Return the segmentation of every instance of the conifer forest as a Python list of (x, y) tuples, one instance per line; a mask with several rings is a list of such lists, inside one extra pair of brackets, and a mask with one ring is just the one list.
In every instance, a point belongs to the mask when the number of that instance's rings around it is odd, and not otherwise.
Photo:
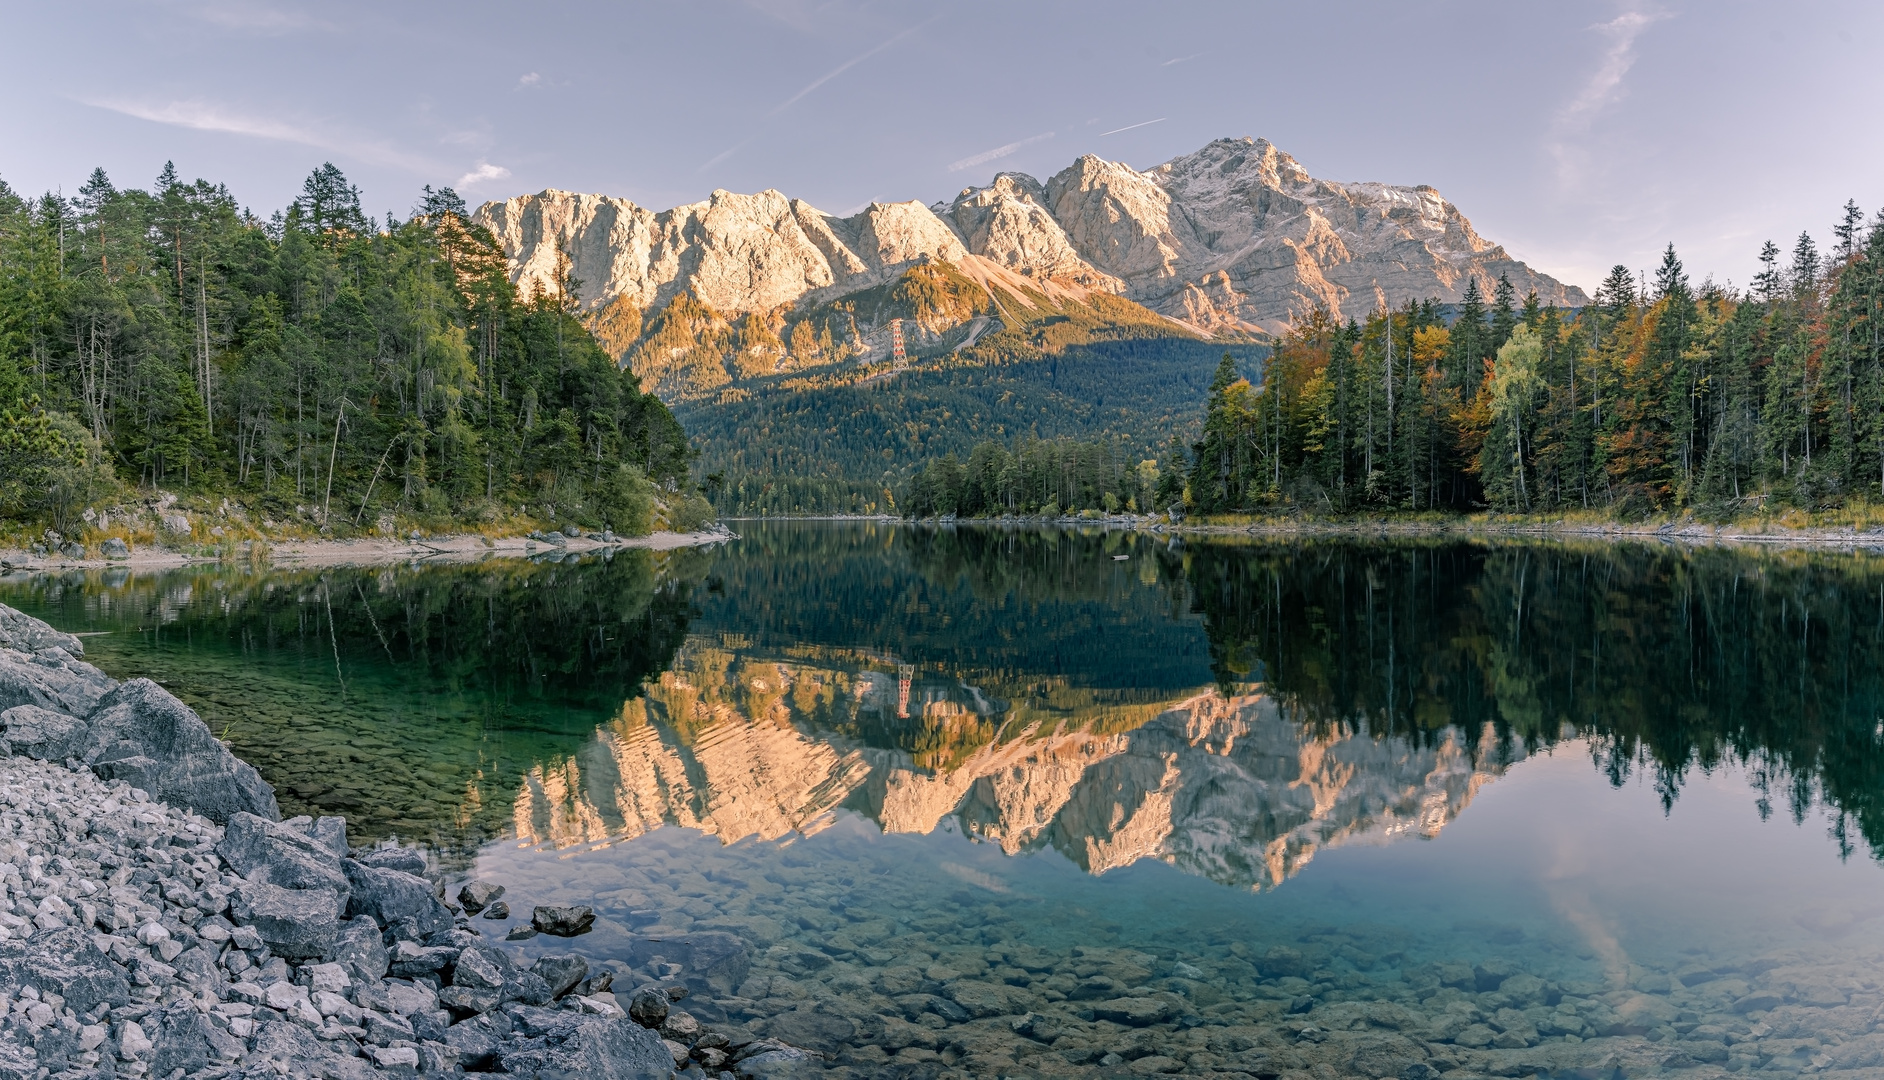
[(665, 406), (599, 348), (571, 307), (556, 296), (521, 296), (508, 278), (503, 254), (450, 188), (430, 190), (405, 219), (368, 217), (357, 188), (328, 164), (308, 177), (299, 199), (266, 219), (240, 207), (224, 186), (182, 180), (167, 165), (151, 190), (120, 189), (99, 169), (73, 196), (23, 197), (0, 182), (0, 518), (69, 526), (81, 508), (136, 490), (166, 490), (236, 498), (260, 515), (343, 534), (395, 515), (420, 521), (474, 523), (518, 516), (645, 533), (660, 492), (684, 487), (690, 455), (684, 434)]
[(977, 516), (1137, 505), (1207, 514), (1278, 511), (1337, 514), (1405, 512), (1554, 514), (1579, 511), (1630, 519), (1665, 511), (1717, 518), (1786, 509), (1821, 510), (1884, 502), (1884, 212), (1870, 222), (1848, 203), (1828, 252), (1802, 232), (1789, 256), (1769, 240), (1760, 253), (1761, 270), (1747, 289), (1694, 280), (1671, 245), (1653, 272), (1639, 276), (1619, 264), (1606, 276), (1589, 307), (1568, 312), (1516, 294), (1508, 281), (1470, 282), (1457, 306), (1428, 300), (1342, 322), (1314, 310), (1278, 338), (1254, 382), (1226, 355), (1203, 403), (1202, 435), (1189, 446), (1182, 487), (1171, 479), (1171, 463), (1108, 460), (1102, 445), (1073, 455), (1058, 486), (1024, 479), (1023, 453), (988, 444), (966, 461), (932, 460), (912, 478), (903, 499), (908, 513)]

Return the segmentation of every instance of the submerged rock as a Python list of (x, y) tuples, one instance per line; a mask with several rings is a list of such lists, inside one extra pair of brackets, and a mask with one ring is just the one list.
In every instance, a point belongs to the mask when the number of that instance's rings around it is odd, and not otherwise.
[(587, 933), (592, 929), (596, 917), (593, 909), (586, 906), (536, 906), (532, 913), (532, 927), (538, 932), (554, 936), (571, 937)]
[(732, 933), (721, 931), (703, 931), (684, 935), (636, 938), (629, 946), (627, 958), (631, 965), (646, 971), (654, 962), (679, 965), (678, 979), (694, 993), (709, 996), (727, 996), (733, 994), (746, 979), (751, 969), (751, 951), (744, 939)]

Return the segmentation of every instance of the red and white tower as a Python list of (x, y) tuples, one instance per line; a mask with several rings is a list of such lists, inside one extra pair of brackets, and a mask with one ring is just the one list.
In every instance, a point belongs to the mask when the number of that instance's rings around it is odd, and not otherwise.
[(899, 318), (892, 320), (890, 325), (892, 334), (892, 357), (894, 367), (899, 368), (906, 366), (906, 357), (902, 326), (903, 321)]

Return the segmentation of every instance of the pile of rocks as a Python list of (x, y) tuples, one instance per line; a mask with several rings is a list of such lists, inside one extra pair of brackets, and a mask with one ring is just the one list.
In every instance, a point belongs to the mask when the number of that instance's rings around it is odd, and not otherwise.
[[(564, 1080), (783, 1075), (815, 1058), (783, 1044), (709, 1030), (671, 1003), (687, 994), (679, 984), (615, 991), (612, 971), (594, 971), (579, 954), (541, 954), (530, 964), (477, 932), (470, 917), (498, 902), (502, 887), (473, 881), (449, 905), (418, 851), (396, 847), (349, 848), (344, 818), (280, 820), (272, 789), (222, 745), (191, 710), (146, 679), (118, 684), (81, 660), (78, 639), (0, 606), (0, 969), (0, 1080), (116, 1075), (164, 1078), (242, 1076), (351, 1077), (489, 1072)], [(545, 907), (533, 911), (533, 932), (574, 935), (590, 928), (591, 909)]]

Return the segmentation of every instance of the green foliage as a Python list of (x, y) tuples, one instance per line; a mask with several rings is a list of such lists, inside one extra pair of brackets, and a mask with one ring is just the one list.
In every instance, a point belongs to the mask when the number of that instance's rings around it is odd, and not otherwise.
[(84, 428), (68, 416), (47, 412), (34, 400), (0, 412), (0, 517), (15, 519), (50, 519), (56, 528), (66, 531), (80, 506), (94, 497), (111, 493), (116, 485), (96, 443)]
[(1115, 443), (1057, 440), (1023, 440), (1010, 452), (992, 441), (977, 444), (964, 464), (951, 455), (930, 462), (909, 480), (897, 503), (906, 515), (916, 518), (953, 515), (964, 517), (1040, 514), (1049, 516), (1064, 512), (1151, 508), (1157, 480), (1156, 462), (1131, 460)]
[(622, 535), (643, 535), (650, 532), (656, 496), (656, 488), (639, 469), (624, 462), (618, 465), (597, 487), (595, 498), (597, 515), (605, 526)]
[(689, 491), (675, 495), (668, 500), (666, 527), (674, 532), (694, 532), (713, 522), (718, 516), (713, 504), (697, 493)]
[[(225, 187), (180, 181), (168, 165), (153, 191), (119, 190), (98, 170), (71, 201), (52, 195), (25, 201), (0, 185), (0, 400), (17, 428), (69, 418), (89, 437), (83, 457), (138, 485), (234, 495), (274, 515), (341, 530), (391, 512), (448, 522), (515, 513), (588, 522), (602, 502), (625, 521), (648, 520), (620, 479), (624, 467), (660, 483), (684, 481), (691, 456), (684, 434), (664, 405), (621, 369), (559, 299), (517, 296), (493, 237), (468, 223), (455, 192), (429, 189), (412, 219), (375, 222), (363, 213), (358, 192), (331, 163), (316, 170), (293, 205), (266, 222), (241, 212)], [(8, 517), (38, 517), (54, 511), (38, 493), (48, 485), (32, 471), (9, 478)], [(18, 434), (22, 446), (41, 446), (39, 435)]]

